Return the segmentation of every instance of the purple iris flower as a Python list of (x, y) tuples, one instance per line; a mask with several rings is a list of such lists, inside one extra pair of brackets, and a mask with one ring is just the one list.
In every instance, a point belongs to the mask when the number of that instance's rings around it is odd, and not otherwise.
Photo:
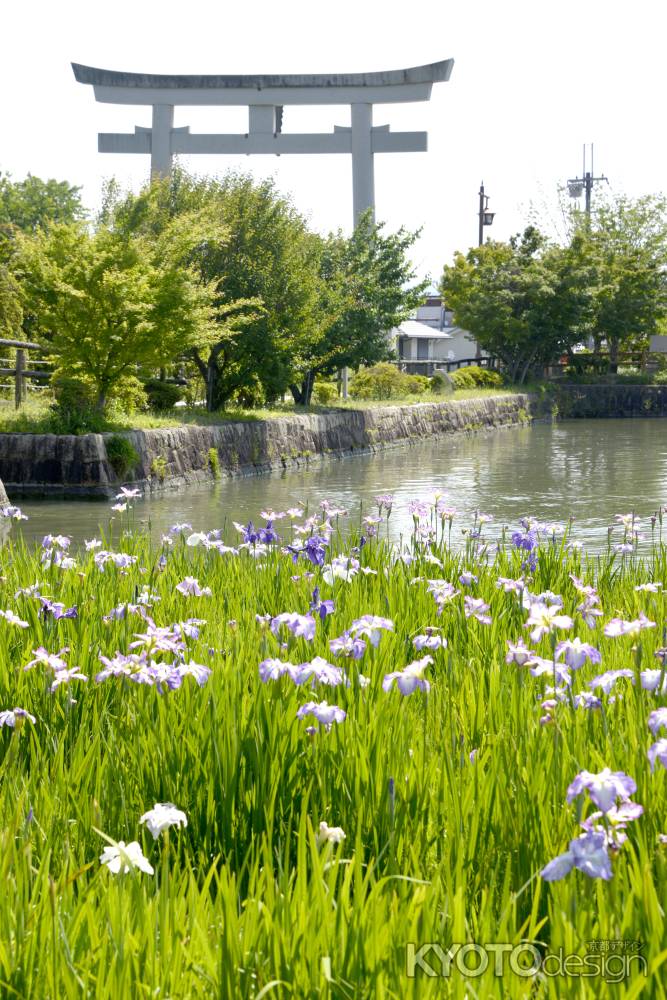
[(598, 709), (602, 707), (602, 703), (599, 697), (595, 696), (592, 692), (584, 691), (574, 696), (574, 704), (576, 708), (593, 709)]
[(76, 619), (78, 616), (78, 610), (76, 606), (68, 608), (61, 602), (52, 601), (48, 598), (40, 596), (39, 599), (41, 603), (40, 615), (45, 618), (51, 614), (55, 620), (66, 619)]
[(249, 544), (253, 544), (260, 540), (259, 533), (255, 530), (253, 522), (249, 521), (245, 527), (241, 526), (241, 530), (244, 543)]
[(316, 626), (315, 619), (310, 615), (301, 615), (295, 612), (292, 613), (287, 612), (279, 614), (272, 619), (270, 625), (271, 632), (277, 637), (279, 633), (281, 626), (285, 625), (294, 637), (302, 637), (309, 641), (313, 640), (315, 636)]
[(344, 683), (346, 679), (341, 669), (329, 663), (321, 657), (315, 656), (312, 661), (298, 665), (292, 674), (295, 685), (301, 685), (310, 679), (313, 686), (318, 682), (330, 686), (337, 686)]
[(555, 654), (559, 660), (564, 653), (563, 657), (566, 664), (572, 669), (577, 670), (581, 668), (587, 659), (593, 664), (601, 663), (601, 654), (597, 649), (588, 643), (582, 643), (578, 637), (572, 640), (569, 639), (561, 641), (556, 645)]
[(356, 636), (366, 636), (374, 647), (378, 646), (381, 636), (383, 630), (389, 631), (393, 631), (394, 627), (394, 623), (389, 619), (369, 614), (367, 614), (352, 622), (349, 631)]
[(386, 674), (382, 683), (383, 690), (389, 691), (395, 682), (402, 695), (407, 696), (413, 693), (417, 688), (421, 688), (424, 692), (429, 693), (430, 685), (423, 675), (427, 666), (433, 663), (433, 658), (428, 655), (408, 665), (400, 671), (396, 671)]
[(651, 712), (648, 721), (648, 726), (655, 737), (661, 728), (667, 728), (667, 707), (661, 707)]
[(538, 540), (536, 532), (533, 530), (528, 530), (524, 532), (516, 531), (512, 533), (511, 538), (512, 544), (517, 548), (531, 553), (538, 545)]
[(434, 650), (447, 647), (447, 639), (437, 633), (440, 631), (431, 627), (427, 627), (424, 634), (414, 637), (413, 644), (416, 650), (420, 651), (425, 648)]
[(631, 621), (627, 621), (617, 618), (610, 620), (604, 628), (604, 635), (608, 637), (616, 637), (626, 635), (638, 635), (642, 630), (655, 627), (656, 623), (649, 620), (646, 615), (640, 612), (639, 618)]
[(327, 541), (323, 537), (316, 535), (311, 535), (306, 540), (304, 544), (304, 554), (313, 564), (321, 566), (324, 564)]
[(604, 694), (609, 694), (618, 679), (623, 677), (628, 678), (634, 683), (634, 672), (628, 668), (620, 668), (622, 669), (610, 670), (605, 672), (595, 677), (593, 680), (589, 681), (589, 686), (593, 689), (600, 687)]
[(514, 663), (521, 668), (528, 662), (536, 658), (536, 654), (527, 647), (523, 639), (519, 639), (518, 643), (513, 643), (507, 639), (508, 652), (504, 661), (508, 664)]
[(661, 763), (663, 767), (667, 769), (667, 738), (661, 738), (654, 743), (647, 752), (647, 754), (652, 772), (654, 771), (656, 760), (657, 760)]
[(257, 535), (261, 543), (266, 544), (275, 543), (279, 541), (279, 537), (275, 530), (273, 529), (271, 520), (267, 520), (266, 526), (258, 530)]
[(592, 801), (602, 812), (607, 813), (616, 803), (616, 799), (627, 800), (636, 790), (636, 783), (633, 778), (620, 771), (612, 772), (609, 768), (605, 768), (600, 772), (596, 774), (584, 770), (577, 775), (568, 788), (567, 793), (567, 802), (571, 802), (587, 790)]
[(334, 601), (330, 599), (326, 600), (320, 600), (320, 591), (319, 587), (315, 587), (312, 594), (312, 599), (310, 605), (311, 612), (317, 612), (319, 615), (321, 620), (324, 621), (329, 614), (333, 614), (335, 609)]
[(660, 685), (661, 677), (663, 680), (662, 685), (661, 694), (667, 693), (667, 677), (663, 677), (664, 671), (661, 669), (646, 669), (640, 672), (640, 681), (642, 689), (650, 691), (656, 691)]
[(278, 680), (286, 674), (291, 676), (296, 669), (293, 664), (273, 658), (269, 658), (261, 662), (259, 666), (259, 675), (262, 682), (266, 683), (270, 680)]
[(559, 663), (555, 663), (551, 660), (534, 655), (530, 661), (530, 672), (532, 676), (540, 676), (545, 675), (555, 678), (556, 684), (563, 684), (570, 686), (572, 682), (570, 671), (566, 665)]
[(608, 881), (612, 876), (611, 862), (608, 852), (607, 836), (605, 832), (591, 832), (587, 831), (570, 842), (568, 851), (549, 862), (540, 873), (541, 877), (546, 881), (556, 881), (566, 876), (575, 867), (591, 878), (601, 878)]
[(466, 618), (474, 617), (483, 624), (491, 624), (492, 620), (490, 616), (486, 613), (489, 609), (489, 605), (480, 598), (474, 598), (467, 594), (464, 598), (464, 613)]
[(329, 641), (329, 647), (334, 656), (342, 655), (357, 660), (362, 657), (366, 649), (367, 644), (365, 640), (357, 636), (353, 636), (349, 631), (345, 631), (340, 637), (334, 638)]
[(298, 709), (297, 714), (297, 718), (302, 719), (310, 715), (314, 716), (321, 725), (329, 727), (335, 722), (340, 724), (346, 717), (346, 712), (338, 706), (334, 705), (330, 705), (325, 701), (319, 702), (309, 701)]

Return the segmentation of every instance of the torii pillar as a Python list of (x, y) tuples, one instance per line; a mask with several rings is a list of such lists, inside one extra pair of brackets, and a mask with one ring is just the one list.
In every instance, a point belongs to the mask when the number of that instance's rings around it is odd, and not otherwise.
[[(350, 154), (352, 158), (353, 216), (355, 226), (364, 210), (375, 210), (374, 179), (374, 155), (380, 153), (427, 151), (426, 132), (391, 132), (388, 126), (373, 127), (373, 105), (425, 101), (430, 98), (433, 83), (448, 81), (454, 62), (450, 59), (418, 67), (373, 73), (296, 75), (164, 75), (115, 72), (72, 63), (74, 74), (78, 82), (92, 85), (97, 102), (152, 106), (151, 128), (136, 126), (133, 134), (99, 133), (98, 146), (99, 152), (151, 154), (151, 176), (168, 176), (174, 154)], [(174, 128), (174, 107), (179, 106), (248, 106), (248, 132), (244, 134), (191, 134), (189, 128)], [(333, 133), (313, 134), (283, 133), (282, 128), (284, 108), (289, 105), (337, 105), (350, 104), (350, 126), (335, 127)]]

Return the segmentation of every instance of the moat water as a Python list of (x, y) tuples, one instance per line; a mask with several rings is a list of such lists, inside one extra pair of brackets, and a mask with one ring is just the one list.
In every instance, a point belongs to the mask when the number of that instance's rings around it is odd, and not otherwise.
[[(131, 516), (134, 526), (152, 533), (156, 540), (175, 522), (189, 522), (195, 530), (223, 528), (228, 538), (238, 538), (231, 521), (259, 520), (260, 511), (270, 508), (279, 511), (302, 502), (312, 512), (325, 498), (349, 510), (349, 524), (358, 525), (362, 516), (376, 512), (375, 496), (392, 493), (396, 500), (389, 524), (389, 537), (396, 541), (409, 535), (413, 526), (408, 501), (435, 493), (446, 493), (450, 504), (460, 512), (452, 528), (452, 543), (461, 543), (461, 530), (476, 510), (494, 515), (491, 534), (496, 536), (504, 525), (512, 526), (526, 513), (544, 520), (564, 522), (573, 517), (572, 536), (594, 551), (607, 548), (607, 530), (616, 513), (635, 512), (644, 522), (650, 540), (650, 515), (667, 501), (667, 422), (657, 419), (573, 421), (514, 428), (473, 435), (458, 435), (399, 446), (373, 455), (323, 461), (307, 468), (238, 479), (223, 479), (214, 485), (193, 487), (135, 501)], [(29, 520), (13, 527), (29, 540), (40, 540), (47, 533), (65, 533), (80, 541), (108, 530), (112, 516), (114, 538), (127, 523), (127, 515), (113, 515), (108, 500), (18, 500)]]

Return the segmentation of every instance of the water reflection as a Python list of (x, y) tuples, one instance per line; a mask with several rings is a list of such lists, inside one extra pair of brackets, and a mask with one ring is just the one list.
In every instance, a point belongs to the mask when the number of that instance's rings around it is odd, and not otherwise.
[[(576, 421), (505, 430), (471, 436), (461, 435), (402, 446), (370, 456), (327, 461), (307, 469), (221, 482), (212, 487), (201, 486), (135, 502), (135, 523), (157, 537), (176, 521), (188, 521), (197, 529), (223, 527), (228, 537), (236, 537), (231, 520), (257, 519), (260, 511), (268, 506), (280, 511), (302, 500), (312, 509), (326, 497), (347, 508), (356, 524), (364, 513), (375, 512), (374, 497), (383, 492), (396, 496), (396, 505), (390, 521), (390, 533), (395, 540), (411, 531), (407, 502), (430, 491), (446, 492), (452, 505), (465, 515), (480, 509), (495, 515), (494, 525), (513, 524), (526, 512), (551, 521), (575, 517), (574, 536), (592, 548), (606, 547), (607, 529), (615, 513), (633, 510), (646, 517), (667, 500), (667, 442), (663, 420)], [(31, 519), (19, 528), (27, 539), (40, 539), (48, 532), (67, 533), (80, 541), (109, 526), (109, 503), (96, 501), (31, 500), (20, 503)]]

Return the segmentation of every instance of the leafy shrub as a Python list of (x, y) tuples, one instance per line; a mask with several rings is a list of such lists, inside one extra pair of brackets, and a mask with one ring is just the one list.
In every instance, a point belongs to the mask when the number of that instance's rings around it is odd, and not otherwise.
[(105, 439), (107, 459), (118, 479), (124, 479), (133, 468), (138, 464), (140, 457), (138, 453), (128, 438), (121, 435), (113, 435)]
[(58, 434), (80, 434), (101, 432), (105, 425), (104, 416), (95, 410), (95, 391), (92, 382), (85, 379), (72, 377), (58, 370), (50, 380), (50, 387), (54, 397), (51, 422), (52, 432)]
[(451, 377), (440, 372), (436, 372), (430, 379), (430, 388), (432, 393), (439, 395), (451, 392), (453, 387)]
[(338, 394), (336, 386), (331, 383), (325, 382), (318, 382), (314, 384), (313, 393), (313, 400), (320, 405), (327, 405), (337, 398)]
[(652, 377), (652, 383), (656, 385), (667, 385), (667, 370), (663, 370), (655, 373)]
[(163, 482), (165, 478), (167, 469), (167, 462), (164, 456), (158, 455), (152, 461), (150, 468), (151, 475)]
[(382, 362), (368, 368), (360, 370), (354, 377), (350, 389), (350, 393), (353, 398), (382, 400), (425, 391), (428, 387), (428, 379), (421, 376), (412, 376), (400, 371), (396, 366), (386, 362)]
[(430, 380), (428, 377), (420, 375), (412, 375), (406, 374), (405, 379), (406, 379), (405, 386), (407, 392), (412, 395), (421, 395), (430, 390)]
[(121, 416), (129, 415), (146, 409), (147, 401), (146, 393), (142, 383), (135, 375), (126, 375), (113, 386), (109, 394), (109, 401), (107, 407), (107, 415), (112, 418), (116, 415)]
[(183, 396), (183, 387), (175, 384), (171, 382), (167, 382), (156, 378), (152, 378), (144, 382), (143, 387), (146, 395), (149, 408), (157, 412), (165, 412), (171, 410), (175, 405)]
[(504, 378), (500, 373), (475, 365), (471, 365), (457, 370), (452, 373), (451, 377), (455, 387), (459, 389), (470, 388), (496, 388), (504, 385)]

